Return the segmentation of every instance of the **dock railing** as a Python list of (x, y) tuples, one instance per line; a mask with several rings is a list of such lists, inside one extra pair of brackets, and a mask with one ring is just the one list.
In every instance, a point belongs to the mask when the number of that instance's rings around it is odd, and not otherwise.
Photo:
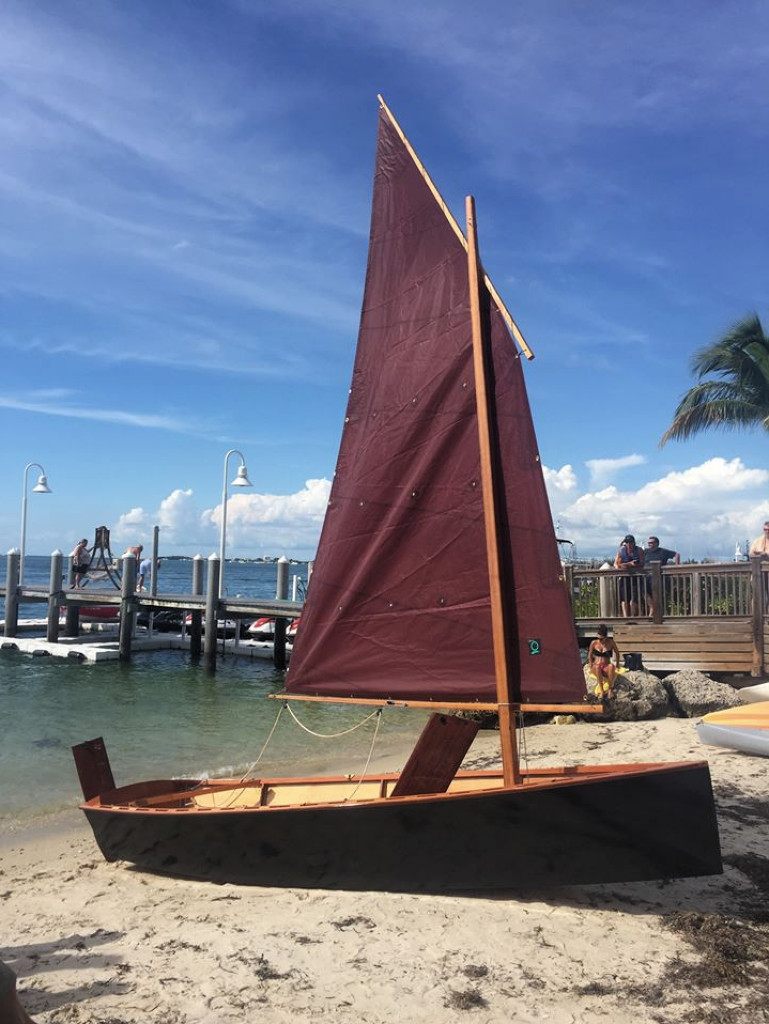
[(653, 622), (692, 617), (740, 617), (757, 615), (763, 619), (767, 610), (767, 584), (769, 580), (769, 562), (753, 559), (743, 563), (698, 563), (660, 567), (658, 563), (632, 574), (620, 569), (578, 569), (564, 566), (565, 578), (576, 620), (607, 621), (628, 618), (622, 612), (620, 593), (622, 580), (629, 580), (630, 596), (638, 605), (637, 616), (651, 618)]
[[(769, 562), (754, 558), (744, 563), (694, 563), (661, 567), (658, 563), (631, 574), (627, 570), (563, 567), (578, 633), (585, 637), (593, 633), (598, 623), (607, 623), (623, 650), (643, 650), (645, 658), (661, 667), (681, 663), (725, 671), (750, 671), (752, 675), (761, 675), (769, 665)], [(622, 596), (634, 603), (623, 614)]]

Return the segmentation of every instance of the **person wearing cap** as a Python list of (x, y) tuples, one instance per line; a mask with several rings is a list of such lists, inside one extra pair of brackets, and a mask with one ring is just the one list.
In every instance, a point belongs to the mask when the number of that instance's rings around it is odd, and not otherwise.
[(74, 581), (71, 586), (72, 589), (80, 589), (83, 581), (89, 570), (91, 559), (91, 554), (88, 549), (88, 544), (87, 539), (82, 538), (70, 554), (73, 561), (72, 568), (75, 575)]
[(639, 615), (639, 593), (640, 579), (633, 574), (644, 566), (644, 550), (636, 546), (634, 535), (626, 534), (615, 558), (615, 568), (629, 570), (630, 575), (619, 577), (619, 593), (622, 611), (622, 615), (626, 618)]
[[(665, 566), (671, 559), (676, 565), (680, 565), (680, 553), (676, 551), (660, 547), (659, 537), (651, 536), (648, 539), (648, 545), (644, 552), (644, 561), (647, 566), (658, 561), (661, 566)], [(653, 616), (654, 612), (652, 586), (652, 581), (651, 576), (648, 576), (646, 582), (647, 603), (649, 616)]]

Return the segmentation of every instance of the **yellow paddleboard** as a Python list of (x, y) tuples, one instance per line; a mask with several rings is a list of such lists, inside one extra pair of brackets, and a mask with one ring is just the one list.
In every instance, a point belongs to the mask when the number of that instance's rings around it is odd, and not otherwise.
[(702, 721), (718, 725), (732, 725), (746, 728), (769, 729), (769, 701), (764, 701), (729, 708), (703, 715)]

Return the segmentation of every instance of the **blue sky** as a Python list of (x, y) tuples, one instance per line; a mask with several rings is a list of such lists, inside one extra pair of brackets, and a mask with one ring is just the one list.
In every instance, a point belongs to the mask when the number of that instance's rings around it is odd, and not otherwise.
[(657, 447), (689, 378), (691, 354), (754, 309), (768, 330), (766, 261), (769, 74), (769, 7), (760, 3), (490, 0), (335, 0), (35, 1), (0, 5), (0, 444), (0, 546), (18, 546), (23, 469), (29, 461), (44, 465), (53, 494), (29, 496), (27, 553), (65, 552), (103, 523), (112, 529), (113, 550), (149, 540), (158, 523), (164, 554), (217, 551), (224, 455), (232, 447), (243, 452), (254, 488), (237, 492), (228, 503), (228, 553), (241, 556), (314, 554), (346, 404), (364, 275), (379, 91), (384, 95), (459, 220), (466, 193), (476, 196), (482, 260), (537, 356), (525, 371), (555, 518), (582, 554), (612, 555), (622, 534), (656, 535), (687, 557), (732, 557), (737, 542), (756, 536), (769, 512), (766, 434), (718, 433)]

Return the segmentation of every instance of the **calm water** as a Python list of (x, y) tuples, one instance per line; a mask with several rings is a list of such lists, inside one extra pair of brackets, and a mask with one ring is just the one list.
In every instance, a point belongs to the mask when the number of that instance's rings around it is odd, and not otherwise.
[[(105, 738), (117, 784), (153, 777), (213, 775), (238, 772), (256, 759), (282, 705), (266, 696), (283, 689), (285, 677), (268, 662), (229, 656), (219, 660), (216, 675), (209, 675), (182, 652), (136, 653), (130, 664), (73, 662), (62, 659), (34, 658), (16, 651), (0, 651), (0, 830), (16, 827), (27, 819), (77, 805), (80, 793), (70, 751), (71, 744), (100, 735)], [(321, 771), (330, 764), (348, 773), (362, 771), (370, 748), (374, 721), (342, 739), (318, 739), (301, 730), (284, 711), (269, 747), (260, 764), (263, 774), (303, 774)], [(240, 562), (226, 567), (229, 594), (275, 597), (276, 566)], [(294, 710), (302, 722), (317, 732), (336, 733), (366, 718), (369, 710), (299, 704)], [(425, 717), (421, 715), (392, 708), (385, 713), (374, 755), (383, 757), (401, 743), (404, 733), (416, 735)], [(158, 577), (159, 593), (190, 590), (191, 562), (165, 562)], [(28, 557), (24, 573), (29, 583), (48, 581), (49, 559)], [(43, 605), (31, 605), (21, 613), (23, 617), (41, 617)], [(290, 573), (306, 577), (306, 565), (290, 567)]]

